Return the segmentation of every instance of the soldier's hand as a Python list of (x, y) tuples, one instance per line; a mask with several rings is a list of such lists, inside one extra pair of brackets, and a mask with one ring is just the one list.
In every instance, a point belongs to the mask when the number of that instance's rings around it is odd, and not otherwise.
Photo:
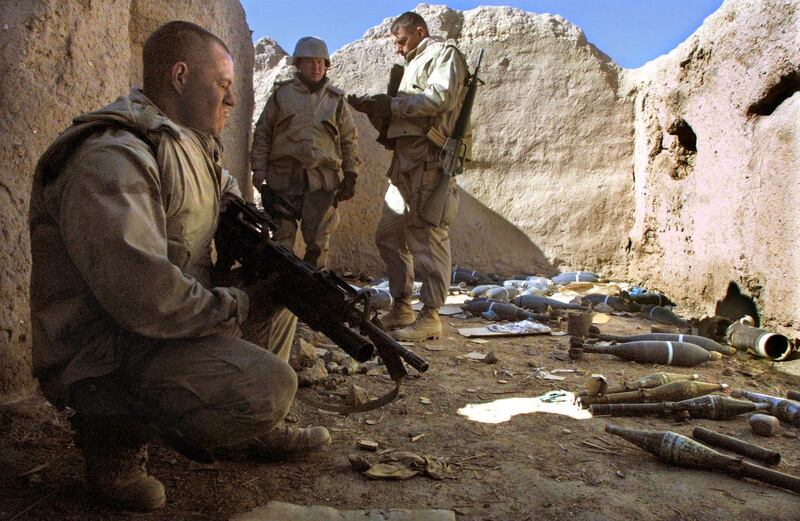
[(266, 180), (267, 172), (262, 170), (253, 171), (252, 182), (253, 182), (253, 186), (257, 188), (261, 186)]
[(376, 94), (378, 95), (371, 96), (370, 100), (374, 106), (374, 113), (377, 117), (384, 118), (388, 118), (391, 114), (391, 97), (386, 94)]
[(369, 103), (369, 96), (358, 96), (351, 94), (346, 97), (348, 104), (352, 106), (356, 110), (360, 112), (367, 112)]
[(260, 280), (252, 285), (240, 288), (249, 296), (249, 312), (247, 322), (256, 323), (261, 323), (270, 319), (282, 306), (277, 300), (274, 295), (277, 279), (277, 275), (273, 274), (265, 279)]
[(345, 172), (341, 185), (336, 194), (336, 202), (346, 201), (352, 199), (355, 194), (356, 179), (357, 175), (352, 172)]

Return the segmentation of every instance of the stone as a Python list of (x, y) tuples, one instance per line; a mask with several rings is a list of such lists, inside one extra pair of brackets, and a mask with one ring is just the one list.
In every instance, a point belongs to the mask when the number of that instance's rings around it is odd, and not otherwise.
[(758, 435), (771, 437), (780, 433), (781, 427), (779, 419), (773, 416), (764, 414), (752, 414), (748, 421), (754, 433)]

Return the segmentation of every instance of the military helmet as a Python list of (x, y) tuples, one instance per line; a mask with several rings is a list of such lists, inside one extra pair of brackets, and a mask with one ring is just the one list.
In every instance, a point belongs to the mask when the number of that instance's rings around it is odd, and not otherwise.
[(330, 67), (330, 58), (326, 43), (322, 40), (316, 37), (311, 36), (307, 36), (299, 39), (296, 45), (292, 58), (291, 63), (295, 65), (298, 58), (319, 58), (325, 60), (326, 67)]

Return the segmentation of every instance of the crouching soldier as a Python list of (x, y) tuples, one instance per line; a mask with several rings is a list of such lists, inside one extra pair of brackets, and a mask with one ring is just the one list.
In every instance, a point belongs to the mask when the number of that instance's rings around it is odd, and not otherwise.
[(147, 442), (154, 435), (196, 459), (216, 447), (241, 444), (260, 455), (270, 456), (319, 448), (331, 442), (325, 427), (299, 428), (283, 424), (297, 389), (297, 377), (287, 362), (296, 319), (285, 309), (277, 309), (269, 318), (267, 349), (239, 338), (240, 327), (250, 314), (258, 314), (266, 299), (263, 285), (243, 290), (211, 283), (211, 246), (224, 200), (239, 195), (235, 180), (220, 166), (220, 134), (235, 103), (233, 92), (233, 59), (223, 40), (202, 28), (187, 22), (169, 22), (155, 31), (143, 46), (143, 90), (136, 89), (101, 110), (80, 116), (45, 152), (38, 163), (31, 196), (30, 227), (32, 254), (31, 298), (34, 372), (46, 396), (57, 405), (73, 407), (76, 443), (85, 457), (87, 483), (92, 493), (127, 508), (146, 510), (162, 507), (166, 492), (161, 482), (146, 472)]

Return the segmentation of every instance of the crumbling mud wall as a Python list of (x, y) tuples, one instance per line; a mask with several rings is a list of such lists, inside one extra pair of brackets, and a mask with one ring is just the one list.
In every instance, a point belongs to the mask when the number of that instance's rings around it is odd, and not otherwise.
[(254, 53), (242, 6), (235, 0), (213, 1), (179, 0), (168, 2), (145, 0), (66, 1), (60, 0), (11, 0), (0, 2), (0, 105), (3, 109), (0, 127), (0, 292), (0, 397), (27, 391), (33, 384), (30, 375), (30, 337), (28, 291), (30, 268), (30, 250), (28, 232), (28, 199), (35, 162), (49, 143), (78, 114), (101, 107), (140, 83), (142, 44), (149, 33), (164, 22), (176, 19), (192, 21), (210, 29), (226, 41), (235, 55), (238, 103), (223, 137), (227, 166), (242, 182), (246, 179), (249, 124), (253, 103), (251, 84)]
[(686, 304), (708, 313), (738, 308), (729, 298), (752, 299), (762, 321), (786, 333), (800, 329), (800, 204), (800, 2), (778, 0), (752, 1), (728, 0), (687, 40), (674, 51), (628, 74), (626, 80), (635, 90), (635, 221), (631, 230), (630, 275), (679, 298)]
[[(451, 227), (453, 262), (486, 271), (554, 273), (555, 268), (590, 268), (612, 274), (623, 273), (627, 234), (633, 218), (632, 153), (633, 110), (629, 99), (617, 95), (620, 68), (588, 42), (581, 30), (561, 17), (502, 7), (483, 7), (463, 12), (440, 6), (419, 5), (416, 10), (428, 21), (431, 33), (455, 40), (472, 64), (478, 48), (485, 49), (481, 77), (486, 83), (480, 89), (473, 115), (475, 138), (473, 161), (459, 181), (463, 191), (457, 222)], [(333, 238), (333, 265), (378, 273), (384, 268), (372, 241), (382, 205), (390, 154), (374, 141), (376, 134), (362, 114), (357, 115), (364, 164), (356, 198), (342, 205), (342, 223)], [(354, 94), (385, 92), (390, 64), (402, 59), (394, 54), (388, 19), (334, 54), (330, 75), (336, 84)], [(285, 65), (284, 51), (265, 38), (257, 44), (256, 73), (256, 119), (270, 89), (258, 81), (271, 82)]]

